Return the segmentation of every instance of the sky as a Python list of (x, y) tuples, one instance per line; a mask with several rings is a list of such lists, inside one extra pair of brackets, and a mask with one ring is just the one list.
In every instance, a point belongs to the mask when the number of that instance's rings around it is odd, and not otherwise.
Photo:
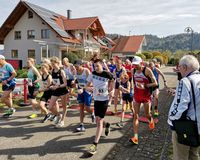
[[(136, 35), (151, 34), (156, 35), (160, 37), (164, 37), (169, 35), (183, 33), (186, 27), (190, 27), (196, 32), (200, 32), (200, 0), (26, 0), (29, 2), (50, 10), (62, 15), (67, 15), (67, 11), (68, 9), (72, 10), (72, 18), (89, 17), (98, 16), (103, 27), (106, 33), (115, 33), (123, 35)], [(0, 8), (0, 26), (1, 26), (20, 0), (0, 0), (1, 3)]]

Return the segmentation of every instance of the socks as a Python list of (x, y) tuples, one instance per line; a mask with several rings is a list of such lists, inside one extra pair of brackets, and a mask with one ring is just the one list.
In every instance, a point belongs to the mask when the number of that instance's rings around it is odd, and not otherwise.
[(134, 137), (138, 139), (138, 133), (137, 135), (135, 132)]

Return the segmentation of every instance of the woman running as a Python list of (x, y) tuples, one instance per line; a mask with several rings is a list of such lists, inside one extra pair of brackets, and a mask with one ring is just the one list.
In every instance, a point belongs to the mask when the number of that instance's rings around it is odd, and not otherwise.
[(37, 94), (40, 86), (39, 82), (41, 81), (41, 76), (39, 72), (35, 66), (35, 60), (32, 58), (28, 58), (27, 61), (28, 69), (29, 67), (27, 75), (28, 79), (28, 90), (29, 92), (28, 97), (30, 100), (31, 106), (32, 104), (33, 113), (29, 116), (27, 117), (30, 118), (35, 118), (37, 117), (36, 106), (37, 108), (39, 104), (38, 103), (36, 99)]
[[(55, 128), (63, 128), (64, 126), (64, 122), (67, 110), (66, 105), (66, 95), (68, 92), (68, 90), (66, 88), (67, 83), (66, 81), (66, 77), (64, 72), (65, 71), (60, 68), (60, 61), (58, 57), (52, 57), (51, 59), (52, 71), (52, 75), (53, 83), (50, 87), (50, 88), (52, 91), (52, 95), (50, 101), (49, 108), (52, 113), (57, 116), (57, 121), (55, 122), (56, 124)], [(56, 103), (59, 98), (61, 98), (61, 102), (63, 110), (63, 114), (60, 114), (58, 108), (56, 107)]]

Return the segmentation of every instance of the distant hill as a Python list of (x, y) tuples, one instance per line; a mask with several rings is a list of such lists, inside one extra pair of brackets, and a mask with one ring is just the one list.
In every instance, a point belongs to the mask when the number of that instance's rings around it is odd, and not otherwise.
[[(174, 52), (178, 50), (190, 50), (191, 48), (191, 36), (192, 38), (191, 34), (182, 33), (184, 34), (171, 35), (166, 37), (160, 38), (158, 36), (152, 35), (145, 35), (147, 43), (147, 46), (144, 47), (143, 50), (160, 50), (162, 51), (169, 50), (172, 52)], [(194, 33), (193, 36), (193, 41), (192, 46), (193, 50), (200, 50), (200, 34), (198, 33)], [(111, 34), (107, 34), (107, 36), (113, 39), (114, 38), (116, 38), (123, 35)]]

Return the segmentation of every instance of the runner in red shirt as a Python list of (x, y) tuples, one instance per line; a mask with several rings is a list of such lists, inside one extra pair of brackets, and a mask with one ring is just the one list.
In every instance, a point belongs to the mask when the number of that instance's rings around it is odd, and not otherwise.
[(124, 65), (123, 65), (129, 77), (129, 78), (130, 83), (132, 79), (131, 73), (132, 67), (131, 61), (128, 59), (127, 58)]
[(151, 99), (151, 95), (150, 88), (156, 86), (157, 84), (156, 80), (152, 72), (149, 68), (143, 66), (143, 62), (141, 58), (137, 56), (135, 56), (132, 63), (133, 64), (135, 68), (132, 70), (132, 74), (134, 86), (134, 100), (133, 104), (135, 113), (134, 114), (133, 126), (134, 134), (133, 138), (130, 139), (130, 142), (134, 144), (138, 144), (138, 136), (139, 120), (139, 114), (141, 102), (142, 104), (143, 102), (145, 114), (149, 121), (149, 127), (151, 130), (154, 129), (155, 126), (154, 121), (151, 114), (150, 115)]

